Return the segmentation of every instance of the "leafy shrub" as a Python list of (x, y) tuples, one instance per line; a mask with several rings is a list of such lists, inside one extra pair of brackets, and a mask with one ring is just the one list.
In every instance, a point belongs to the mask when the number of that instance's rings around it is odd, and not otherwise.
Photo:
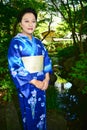
[(78, 78), (80, 82), (83, 82), (83, 86), (82, 86), (78, 89), (83, 93), (87, 93), (87, 52), (86, 54), (82, 54), (80, 57), (80, 60), (75, 63), (77, 64), (73, 67), (72, 68), (72, 72), (70, 74), (72, 78), (77, 79)]
[(57, 100), (58, 91), (56, 90), (54, 86), (50, 85), (47, 90), (46, 92), (47, 96), (47, 109), (58, 109), (58, 105)]
[(11, 100), (11, 96), (13, 93), (15, 88), (12, 82), (9, 72), (8, 68), (7, 55), (8, 46), (11, 36), (8, 37), (8, 35), (5, 35), (5, 38), (4, 36), (1, 38), (0, 51), (1, 49), (0, 54), (0, 91), (4, 91), (5, 93), (4, 97), (3, 98), (5, 101), (10, 100)]
[(66, 58), (64, 59), (74, 56), (75, 52), (75, 47), (73, 46), (68, 46), (70, 47), (66, 47), (63, 49), (58, 51), (58, 55), (59, 59), (61, 59), (64, 58), (62, 59)]

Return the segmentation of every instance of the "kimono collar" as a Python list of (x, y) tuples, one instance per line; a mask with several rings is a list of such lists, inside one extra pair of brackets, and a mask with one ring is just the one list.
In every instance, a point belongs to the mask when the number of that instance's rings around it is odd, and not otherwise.
[(34, 37), (33, 36), (32, 34), (32, 40), (29, 39), (29, 37), (21, 33), (19, 33), (15, 36), (17, 37), (27, 39), (30, 41), (32, 41)]
[(29, 39), (29, 37), (21, 33), (19, 33), (14, 37), (20, 39), (22, 41), (20, 42), (25, 42), (25, 41), (29, 44), (31, 49), (29, 50), (32, 50), (32, 54), (30, 55), (37, 55), (37, 44), (34, 36), (32, 34), (32, 40)]

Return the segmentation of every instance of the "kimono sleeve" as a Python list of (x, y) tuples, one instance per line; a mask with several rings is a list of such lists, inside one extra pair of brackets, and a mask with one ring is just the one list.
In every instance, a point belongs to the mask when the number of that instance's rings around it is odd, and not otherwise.
[(24, 86), (25, 84), (29, 84), (29, 81), (33, 79), (33, 76), (24, 68), (23, 63), (21, 59), (20, 50), (18, 44), (19, 41), (17, 41), (14, 39), (13, 38), (10, 44), (10, 46), (8, 50), (8, 64), (11, 75), (14, 82), (17, 88), (21, 87), (19, 86)]
[(49, 72), (51, 75), (52, 71), (52, 61), (48, 54), (48, 52), (44, 46), (45, 53), (44, 58), (44, 71), (45, 73)]

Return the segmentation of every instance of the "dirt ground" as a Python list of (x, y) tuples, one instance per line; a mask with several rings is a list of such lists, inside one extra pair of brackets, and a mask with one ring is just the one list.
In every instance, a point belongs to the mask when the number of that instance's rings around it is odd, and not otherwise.
[(51, 111), (47, 111), (47, 130), (67, 130), (67, 125), (66, 121), (63, 116), (63, 115), (58, 112), (55, 110), (49, 110)]

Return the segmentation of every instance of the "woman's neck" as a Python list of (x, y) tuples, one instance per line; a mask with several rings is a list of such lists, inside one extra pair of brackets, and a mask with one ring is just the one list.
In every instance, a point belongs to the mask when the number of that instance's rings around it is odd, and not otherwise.
[(31, 40), (32, 40), (32, 34), (27, 34), (23, 32), (21, 33), (26, 36)]

